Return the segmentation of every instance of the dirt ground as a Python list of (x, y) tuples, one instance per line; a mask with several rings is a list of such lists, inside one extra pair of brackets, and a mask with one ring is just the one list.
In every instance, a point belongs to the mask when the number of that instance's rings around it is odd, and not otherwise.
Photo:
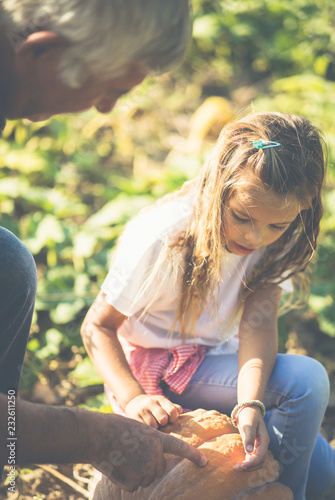
[[(59, 466), (49, 465), (30, 465), (24, 468), (17, 468), (18, 476), (15, 481), (16, 490), (14, 494), (8, 492), (8, 487), (3, 483), (0, 487), (0, 500), (84, 500), (88, 498), (88, 486), (95, 470), (89, 465), (75, 464)], [(326, 368), (330, 378), (331, 390), (329, 405), (326, 412), (321, 431), (329, 441), (333, 441), (335, 445), (335, 341), (319, 331), (315, 318), (306, 317), (297, 319), (293, 316), (288, 336), (281, 350), (290, 353), (296, 353), (304, 355), (309, 355), (321, 361)], [(69, 387), (68, 397), (62, 399), (61, 404), (80, 404), (85, 398), (101, 391), (102, 386), (91, 386), (84, 389)], [(335, 486), (321, 497), (315, 498), (310, 496), (305, 500), (335, 500)], [(57, 394), (57, 381), (53, 380), (52, 392), (46, 393), (40, 392), (40, 400), (50, 403), (50, 394)], [(8, 474), (6, 468), (4, 474)], [(27, 399), (33, 399), (26, 396)]]

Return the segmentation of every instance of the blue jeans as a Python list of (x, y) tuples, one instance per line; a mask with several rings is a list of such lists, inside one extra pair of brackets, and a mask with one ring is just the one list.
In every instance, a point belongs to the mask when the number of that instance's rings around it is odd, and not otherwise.
[[(36, 294), (37, 276), (35, 263), (31, 254), (21, 241), (9, 231), (0, 226), (0, 392), (7, 394), (9, 389), (13, 389), (17, 392), (21, 375), (26, 348), (29, 335)], [(0, 463), (0, 481), (1, 479), (1, 467)]]
[[(270, 440), (270, 449), (280, 465), (280, 481), (292, 489), (295, 500), (305, 500), (306, 484), (309, 491), (314, 493), (316, 498), (335, 482), (335, 452), (319, 433), (321, 423), (327, 406), (329, 394), (329, 380), (324, 367), (317, 361), (309, 357), (285, 354), (279, 354), (268, 384), (264, 400), (267, 411), (265, 420)], [(229, 415), (237, 402), (238, 354), (212, 355), (206, 354), (205, 358), (183, 393), (179, 396), (167, 389), (165, 394), (173, 402), (190, 409), (203, 408), (208, 410), (213, 409)]]

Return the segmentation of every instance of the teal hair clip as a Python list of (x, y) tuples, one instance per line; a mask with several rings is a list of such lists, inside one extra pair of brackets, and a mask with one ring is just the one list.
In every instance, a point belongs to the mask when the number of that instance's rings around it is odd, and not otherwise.
[(272, 141), (268, 141), (258, 140), (253, 142), (253, 148), (255, 148), (261, 151), (264, 149), (274, 147), (281, 146), (281, 144), (277, 142)]

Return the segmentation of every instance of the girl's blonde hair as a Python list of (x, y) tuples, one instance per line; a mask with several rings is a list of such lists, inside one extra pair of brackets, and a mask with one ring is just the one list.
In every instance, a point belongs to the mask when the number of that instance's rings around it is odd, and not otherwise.
[[(168, 195), (157, 203), (161, 204), (190, 192), (195, 193), (194, 214), (187, 229), (165, 244), (151, 274), (140, 294), (144, 293), (164, 261), (170, 261), (170, 271), (183, 260), (180, 266), (182, 279), (179, 304), (173, 327), (179, 321), (182, 334), (194, 332), (195, 324), (206, 306), (216, 307), (212, 300), (219, 285), (223, 259), (227, 255), (224, 222), (226, 204), (236, 191), (245, 185), (250, 171), (264, 184), (267, 190), (287, 200), (297, 200), (301, 208), (300, 213), (280, 238), (266, 248), (263, 256), (245, 282), (241, 284), (241, 308), (245, 298), (259, 288), (275, 283), (279, 284), (290, 278), (299, 286), (299, 299), (304, 296), (309, 284), (305, 271), (315, 251), (321, 218), (323, 213), (321, 194), (325, 174), (326, 160), (326, 149), (320, 133), (307, 119), (294, 115), (271, 112), (260, 112), (245, 117), (224, 127), (210, 156), (195, 179), (186, 183), (178, 192)], [(258, 140), (279, 142), (281, 146), (258, 150), (253, 146), (253, 142)], [(145, 312), (150, 308), (154, 298), (146, 307)], [(235, 319), (239, 311), (235, 311)], [(290, 307), (294, 306), (291, 299)]]
[[(307, 119), (294, 115), (271, 112), (262, 112), (249, 115), (224, 127), (211, 155), (196, 178), (196, 188), (194, 214), (189, 228), (171, 244), (170, 248), (186, 248), (181, 294), (176, 320), (180, 322), (183, 332), (190, 321), (192, 329), (210, 297), (214, 295), (215, 287), (219, 286), (221, 265), (225, 250), (224, 218), (226, 203), (243, 181), (244, 174), (251, 171), (273, 192), (284, 198), (289, 195), (297, 200), (303, 208), (295, 220), (278, 240), (267, 247), (263, 256), (245, 283), (241, 284), (241, 303), (251, 293), (261, 287), (274, 283), (279, 284), (291, 277), (300, 289), (300, 298), (308, 288), (308, 277), (301, 274), (305, 270), (315, 251), (319, 232), (320, 222), (323, 212), (321, 194), (326, 169), (326, 150), (320, 132)], [(260, 151), (253, 146), (253, 142), (258, 140), (279, 142), (281, 146), (268, 148)]]

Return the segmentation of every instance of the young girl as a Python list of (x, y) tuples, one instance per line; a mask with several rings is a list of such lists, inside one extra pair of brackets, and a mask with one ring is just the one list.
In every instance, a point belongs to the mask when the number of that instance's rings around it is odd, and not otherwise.
[(311, 491), (321, 492), (335, 481), (335, 452), (318, 433), (328, 401), (329, 383), (325, 369), (317, 361), (304, 356), (277, 354), (277, 316), (281, 294), (292, 292), (295, 284), (301, 298), (309, 281), (303, 273), (315, 251), (322, 211), (321, 192), (325, 170), (325, 153), (319, 133), (308, 121), (297, 116), (274, 113), (255, 113), (225, 127), (211, 156), (195, 179), (186, 183), (179, 192), (169, 195), (152, 207), (143, 211), (128, 224), (118, 246), (112, 266), (99, 294), (89, 311), (82, 328), (84, 343), (95, 366), (105, 382), (113, 409), (155, 427), (175, 421), (183, 409), (214, 409), (233, 416), (245, 446), (245, 460), (235, 466), (236, 470), (249, 471), (261, 467), (269, 447), (281, 466), (280, 480), (292, 489), (295, 500), (305, 499), (306, 484)]

